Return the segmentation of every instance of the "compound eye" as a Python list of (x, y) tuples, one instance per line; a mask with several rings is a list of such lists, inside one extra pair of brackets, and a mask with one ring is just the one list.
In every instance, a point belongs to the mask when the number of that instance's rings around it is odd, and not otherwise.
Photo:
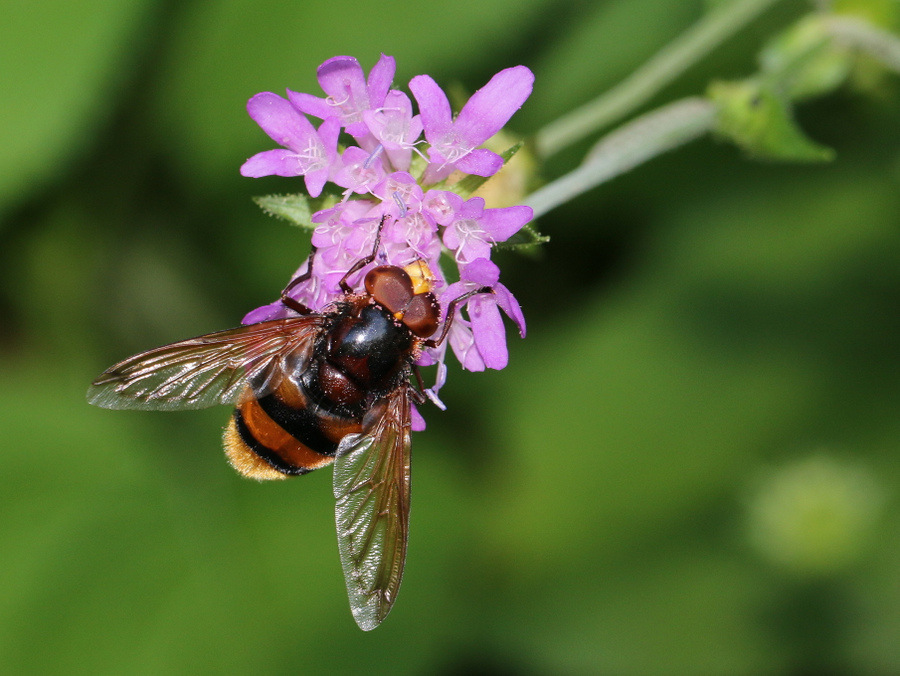
[(413, 334), (421, 338), (427, 338), (435, 333), (439, 324), (440, 312), (440, 307), (434, 295), (429, 292), (415, 295), (408, 303), (402, 321)]
[(413, 285), (409, 276), (403, 269), (396, 266), (385, 265), (377, 267), (368, 272), (365, 279), (365, 289), (374, 299), (378, 303), (393, 314), (404, 310), (413, 296)]

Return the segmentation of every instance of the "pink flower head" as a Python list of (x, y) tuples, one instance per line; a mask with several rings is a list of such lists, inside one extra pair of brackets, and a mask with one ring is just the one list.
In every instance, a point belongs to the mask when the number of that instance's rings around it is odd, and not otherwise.
[(429, 75), (418, 75), (411, 80), (409, 86), (418, 103), (426, 138), (430, 145), (429, 152), (430, 163), (426, 175), (426, 182), (433, 183), (441, 180), (457, 169), (466, 173), (481, 176), (491, 176), (499, 170), (503, 163), (502, 158), (494, 152), (477, 148), (500, 130), (531, 94), (534, 78), (532, 72), (524, 66), (516, 66), (499, 72), (469, 99), (454, 121), (452, 117), (450, 103), (445, 93)]
[(286, 100), (270, 91), (252, 96), (247, 105), (248, 113), (272, 139), (287, 149), (264, 151), (253, 156), (242, 165), (241, 174), (248, 177), (275, 175), (289, 177), (304, 176), (308, 192), (313, 198), (319, 195), (329, 177), (332, 165), (336, 158), (336, 149), (339, 127), (334, 120), (326, 120), (317, 132), (309, 121)]
[(383, 54), (370, 73), (367, 81), (361, 66), (355, 58), (347, 56), (338, 56), (325, 61), (317, 70), (319, 84), (327, 95), (325, 99), (304, 93), (299, 93), (288, 90), (288, 99), (302, 112), (325, 120), (331, 117), (337, 118), (348, 133), (358, 140), (367, 136), (369, 132), (363, 120), (363, 111), (380, 108), (383, 104), (395, 72), (395, 59)]
[[(359, 291), (367, 271), (379, 264), (406, 266), (418, 260), (427, 263), (433, 277), (431, 286), (446, 315), (453, 301), (475, 291), (456, 312), (442, 344), (422, 350), (417, 365), (438, 367), (434, 385), (423, 393), (441, 408), (438, 392), (447, 377), (446, 355), (451, 351), (465, 370), (503, 369), (509, 360), (502, 314), (508, 315), (524, 338), (525, 321), (516, 298), (499, 280), (499, 268), (489, 260), (493, 246), (510, 238), (532, 218), (532, 210), (525, 206), (487, 208), (483, 197), (469, 197), (472, 188), (461, 182), (439, 189), (432, 187), (455, 171), (488, 178), (502, 167), (503, 157), (479, 147), (499, 130), (531, 94), (534, 76), (524, 65), (501, 71), (471, 97), (454, 120), (447, 96), (428, 75), (418, 75), (409, 83), (420, 112), (415, 116), (409, 96), (390, 87), (395, 70), (394, 58), (382, 55), (367, 77), (356, 59), (346, 56), (333, 57), (318, 68), (318, 79), (326, 97), (288, 91), (288, 100), (269, 92), (255, 95), (248, 104), (249, 115), (284, 149), (265, 151), (250, 158), (241, 168), (243, 176), (303, 176), (310, 196), (319, 197), (327, 180), (341, 187), (344, 198), (334, 206), (317, 212), (310, 217), (315, 227), (311, 239), (315, 254), (293, 274), (302, 281), (288, 287), (288, 296), (315, 312), (327, 312), (330, 305), (344, 297), (341, 283), (348, 271), (374, 251), (374, 260), (345, 280), (351, 288)], [(249, 323), (292, 316), (294, 312), (279, 300), (251, 311), (243, 320)], [(460, 280), (450, 285), (440, 265), (446, 252), (457, 268)], [(425, 133), (428, 162), (423, 172), (411, 159)], [(338, 157), (337, 140), (343, 127), (354, 140)], [(414, 408), (413, 429), (424, 429), (425, 422)], [(305, 115), (323, 119), (316, 130)]]

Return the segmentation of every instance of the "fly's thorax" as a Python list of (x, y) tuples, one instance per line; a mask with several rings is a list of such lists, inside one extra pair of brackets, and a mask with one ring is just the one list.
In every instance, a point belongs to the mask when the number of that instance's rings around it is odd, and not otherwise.
[(374, 302), (361, 307), (357, 313), (339, 318), (328, 332), (325, 350), (325, 360), (328, 364), (361, 388), (367, 391), (388, 388), (418, 349), (418, 341), (404, 324), (395, 319), (387, 310)]

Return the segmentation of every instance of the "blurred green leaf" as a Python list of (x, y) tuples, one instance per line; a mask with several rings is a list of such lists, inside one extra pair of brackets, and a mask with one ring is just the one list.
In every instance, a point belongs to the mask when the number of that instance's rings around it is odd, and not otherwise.
[(135, 65), (135, 44), (140, 42), (138, 31), (142, 21), (147, 19), (153, 4), (147, 0), (84, 0), (75, 3), (64, 0), (48, 0), (38, 3), (18, 2), (4, 3), (3, 36), (0, 42), (0, 81), (4, 94), (0, 114), (0, 165), (7, 168), (0, 176), (0, 213), (22, 192), (56, 178), (69, 167), (76, 156), (88, 148), (96, 133), (115, 111), (117, 100), (113, 94), (127, 81), (130, 67)]
[(900, 4), (895, 0), (832, 0), (830, 4), (835, 13), (859, 17), (885, 29), (895, 29), (900, 27)]
[(719, 107), (715, 130), (716, 134), (734, 143), (752, 157), (767, 160), (817, 162), (831, 161), (834, 157), (834, 151), (811, 140), (803, 133), (793, 118), (789, 103), (767, 86), (756, 79), (738, 82), (715, 82), (709, 88), (709, 96)]
[(788, 100), (795, 101), (825, 94), (834, 90), (847, 79), (854, 61), (852, 53), (834, 42), (828, 32), (822, 15), (812, 15), (802, 20), (767, 43), (760, 54), (761, 69), (770, 79), (778, 83)]

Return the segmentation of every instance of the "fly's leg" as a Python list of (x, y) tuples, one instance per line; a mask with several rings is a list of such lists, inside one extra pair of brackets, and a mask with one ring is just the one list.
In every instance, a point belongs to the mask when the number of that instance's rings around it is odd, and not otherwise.
[(371, 254), (357, 261), (346, 273), (341, 279), (339, 284), (344, 293), (348, 294), (352, 293), (352, 289), (347, 282), (348, 278), (373, 261), (376, 257), (380, 242), (382, 231), (388, 216), (384, 215), (381, 220), (377, 229), (374, 245)]
[(303, 273), (292, 280), (284, 289), (281, 294), (281, 302), (286, 306), (299, 314), (304, 315), (312, 314), (312, 310), (302, 303), (293, 298), (288, 295), (290, 291), (300, 284), (306, 281), (311, 277), (313, 268), (313, 263), (316, 251), (316, 247), (312, 246), (308, 261), (307, 270)]
[(452, 325), (453, 320), (456, 316), (458, 307), (472, 297), (479, 294), (489, 293), (493, 293), (493, 289), (489, 287), (483, 287), (469, 291), (455, 299), (448, 304), (447, 317), (440, 335), (437, 339), (430, 339), (423, 342), (425, 346), (431, 348), (439, 346), (446, 338)]

